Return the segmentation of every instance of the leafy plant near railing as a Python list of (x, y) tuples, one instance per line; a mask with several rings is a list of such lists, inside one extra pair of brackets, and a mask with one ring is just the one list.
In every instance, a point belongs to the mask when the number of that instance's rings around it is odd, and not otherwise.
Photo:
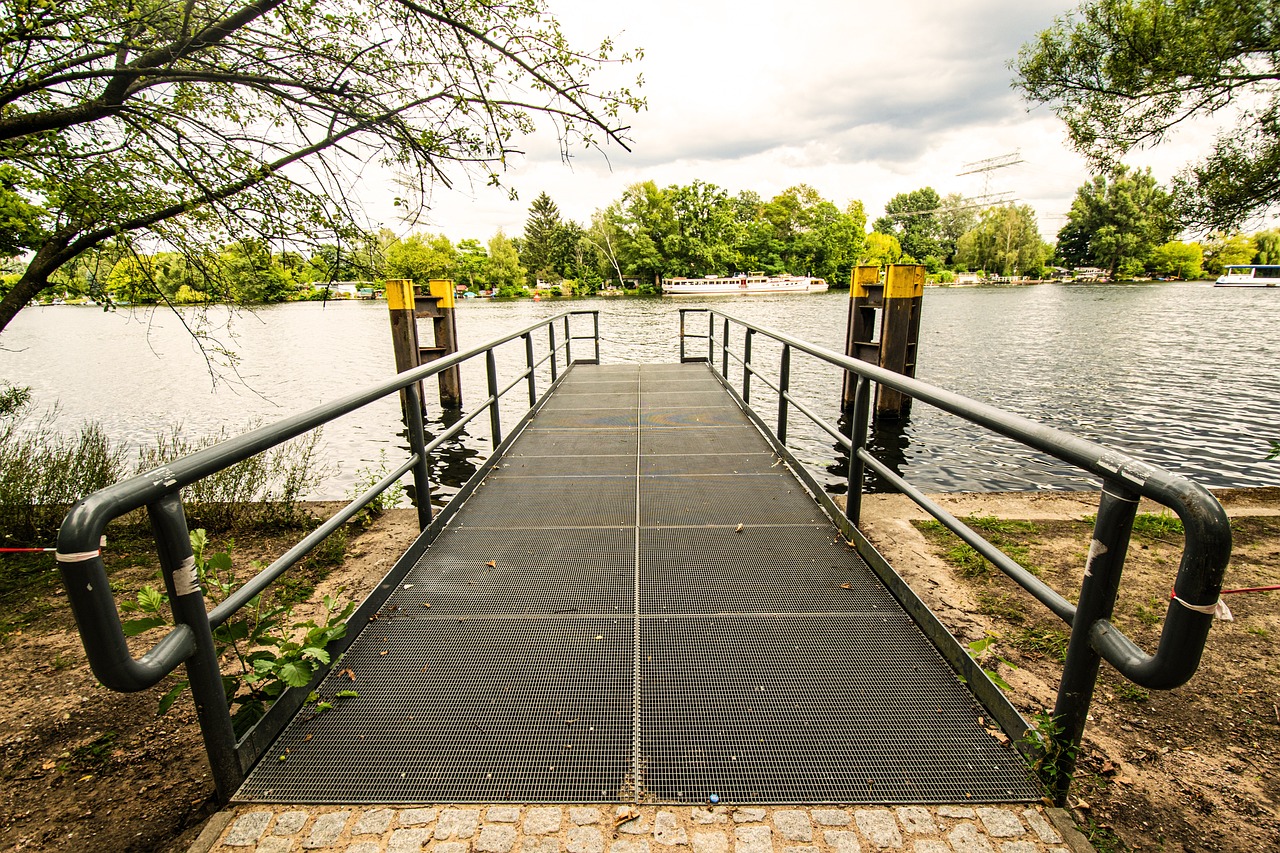
[(1065, 730), (1055, 717), (1046, 710), (1033, 715), (1030, 721), (1031, 725), (1022, 739), (1022, 743), (1030, 748), (1023, 750), (1032, 756), (1032, 768), (1046, 788), (1051, 791), (1056, 790), (1059, 777), (1063, 772), (1064, 758), (1074, 758), (1075, 747), (1062, 744), (1061, 737)]
[(996, 686), (1005, 691), (1011, 691), (1012, 687), (998, 674), (994, 667), (988, 669), (984, 664), (984, 659), (993, 659), (1014, 669), (1018, 667), (1010, 661), (994, 653), (991, 648), (996, 639), (995, 635), (988, 633), (988, 635), (979, 640), (966, 645), (971, 658), (982, 667), (983, 671)]
[[(385, 490), (375, 497), (353, 517), (352, 522), (363, 529), (367, 529), (378, 518), (388, 510), (398, 506), (404, 493), (403, 487), (399, 482), (395, 482)], [(390, 472), (387, 466), (385, 451), (380, 451), (378, 467), (361, 468), (356, 471), (356, 480), (349, 497), (354, 500), (381, 481)]]
[[(289, 687), (304, 687), (331, 659), (326, 646), (346, 635), (346, 620), (356, 605), (326, 594), (322, 600), (323, 614), (319, 619), (293, 620), (293, 607), (270, 602), (261, 594), (212, 632), (220, 660), (231, 659), (233, 671), (223, 674), (222, 680), (236, 736), (243, 736), (264, 715), (272, 703)], [(232, 565), (230, 549), (207, 554), (208, 540), (203, 528), (190, 532), (197, 573), (207, 601), (219, 603), (241, 585)], [(138, 593), (135, 601), (122, 603), (121, 610), (142, 615), (123, 624), (127, 637), (170, 624), (163, 614), (169, 597), (149, 584)], [(165, 714), (190, 685), (185, 679), (162, 696), (157, 713)], [(356, 696), (355, 690), (342, 690), (327, 701), (314, 692), (309, 699), (320, 713), (332, 706), (332, 700)], [(260, 571), (262, 564), (255, 561), (254, 568)]]

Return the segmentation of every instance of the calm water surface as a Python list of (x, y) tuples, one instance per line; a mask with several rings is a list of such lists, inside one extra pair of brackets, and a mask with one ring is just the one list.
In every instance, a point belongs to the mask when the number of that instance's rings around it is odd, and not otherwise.
[[(925, 291), (917, 377), (1128, 452), (1209, 486), (1280, 485), (1280, 462), (1264, 462), (1270, 439), (1280, 437), (1280, 292), (1229, 288), (1195, 284), (1045, 285), (1016, 288), (932, 288)], [(140, 446), (177, 423), (190, 439), (276, 419), (340, 396), (393, 372), (386, 303), (332, 302), (291, 304), (214, 317), (213, 340), (237, 354), (234, 366), (193, 342), (182, 321), (195, 322), (195, 311), (139, 310), (108, 313), (85, 306), (51, 306), (25, 309), (0, 338), (0, 380), (30, 386), (40, 406), (58, 405), (56, 426), (70, 431), (87, 419), (98, 419), (111, 437)], [(462, 347), (473, 346), (571, 307), (600, 310), (603, 362), (668, 362), (678, 360), (678, 308), (710, 304), (729, 313), (838, 350), (843, 346), (848, 294), (837, 293), (688, 299), (614, 299), (460, 303), (458, 324)], [(1092, 485), (1074, 470), (917, 403), (906, 426), (874, 436), (876, 451), (927, 490), (1077, 489)], [(402, 459), (398, 403), (391, 398), (328, 425), (321, 440), (328, 471), (316, 497), (341, 497), (352, 491), (359, 469), (375, 466), (383, 449), (391, 461)], [(471, 473), (477, 460), (489, 452), (487, 418), (482, 418), (437, 462), (435, 473), (447, 493)], [(795, 452), (836, 491), (841, 490), (840, 454), (829, 437), (795, 418), (791, 424)], [(822, 364), (796, 357), (792, 386), (834, 421), (837, 416), (840, 377)], [(464, 370), (464, 403), (486, 397), (483, 374)], [(520, 342), (501, 350), (499, 361), (512, 379), (525, 358)], [(758, 384), (752, 399), (769, 412), (774, 403)], [(756, 359), (776, 361), (777, 351), (756, 342)], [(503, 422), (511, 425), (521, 410), (517, 400), (507, 407)]]

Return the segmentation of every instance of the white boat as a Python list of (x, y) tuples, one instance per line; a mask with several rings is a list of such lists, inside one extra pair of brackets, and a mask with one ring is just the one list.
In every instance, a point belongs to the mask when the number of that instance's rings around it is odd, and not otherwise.
[(1225, 268), (1223, 275), (1216, 280), (1215, 286), (1224, 287), (1280, 287), (1280, 266), (1274, 265), (1230, 265)]
[(824, 279), (807, 276), (766, 276), (761, 273), (744, 273), (732, 276), (708, 276), (701, 278), (687, 278), (679, 277), (662, 280), (662, 291), (667, 294), (678, 295), (749, 294), (791, 292), (816, 292), (828, 290), (829, 285)]

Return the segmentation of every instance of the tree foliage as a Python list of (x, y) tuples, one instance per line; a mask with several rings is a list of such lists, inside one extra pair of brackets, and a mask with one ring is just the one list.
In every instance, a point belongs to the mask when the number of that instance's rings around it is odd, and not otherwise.
[(926, 187), (910, 192), (896, 194), (886, 205), (885, 216), (877, 219), (873, 226), (876, 231), (893, 236), (897, 239), (905, 256), (913, 262), (925, 264), (934, 268), (939, 268), (945, 253), (941, 241), (941, 223), (939, 217), (941, 198), (933, 188)]
[(1172, 197), (1157, 184), (1149, 169), (1135, 172), (1121, 166), (1111, 177), (1097, 176), (1078, 189), (1065, 224), (1058, 234), (1057, 256), (1070, 265), (1093, 265), (1107, 269), (1112, 277), (1138, 272), (1153, 249), (1170, 240), (1177, 228), (1172, 211)]
[(591, 53), (573, 49), (540, 0), (233, 0), (223, 3), (115, 0), (0, 0), (0, 248), (31, 252), (29, 263), (0, 303), (0, 329), (70, 261), (111, 241), (165, 247), (197, 258), (203, 248), (248, 238), (304, 244), (327, 237), (354, 240), (361, 215), (345, 202), (358, 164), (375, 159), (403, 176), (409, 205), (470, 169), (497, 183), (506, 158), (541, 117), (552, 121), (563, 148), (626, 142), (620, 116), (643, 103), (628, 89), (596, 91), (590, 74), (616, 53), (608, 40)]
[(983, 209), (978, 225), (960, 237), (956, 253), (957, 261), (972, 268), (981, 269), (1001, 276), (1038, 275), (1051, 251), (1049, 247), (1041, 238), (1032, 208), (1028, 205), (1015, 206), (1010, 204)]
[(1205, 159), (1186, 168), (1177, 182), (1181, 216), (1188, 225), (1230, 230), (1280, 202), (1280, 99), (1276, 84), (1280, 79), (1280, 9), (1275, 0), (1091, 0), (1024, 45), (1014, 63), (1018, 85), (1030, 101), (1050, 103), (1067, 126), (1072, 143), (1102, 171), (1113, 169), (1130, 149), (1158, 143), (1188, 118), (1211, 114), (1232, 105), (1238, 112), (1231, 129), (1221, 134)]

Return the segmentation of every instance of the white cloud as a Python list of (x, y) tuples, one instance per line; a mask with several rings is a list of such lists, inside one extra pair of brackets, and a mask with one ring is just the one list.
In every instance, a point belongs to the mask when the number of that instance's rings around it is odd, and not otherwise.
[[(607, 4), (592, 0), (549, 0), (571, 42), (589, 47), (608, 35), (622, 48), (643, 46), (646, 58), (638, 65), (606, 69), (600, 78), (626, 81), (643, 72), (649, 108), (632, 120), (633, 153), (612, 146), (605, 153), (577, 152), (566, 166), (552, 135), (528, 139), (504, 179), (520, 196), (513, 203), (498, 189), (465, 186), (435, 195), (427, 221), (453, 238), (486, 238), (500, 227), (513, 234), (522, 231), (529, 202), (542, 190), (551, 195), (565, 215), (583, 223), (635, 181), (653, 180), (660, 185), (705, 180), (734, 193), (749, 188), (767, 197), (797, 183), (808, 183), (839, 205), (860, 198), (873, 219), (892, 195), (929, 185), (941, 192), (1007, 191), (1037, 209), (1045, 237), (1053, 237), (1088, 169), (1066, 144), (1062, 124), (1044, 106), (1030, 112), (1012, 89), (1009, 62), (1022, 44), (1077, 4), (1071, 0), (956, 0), (899, 0), (893, 4), (818, 0), (748, 4), (718, 0), (653, 0), (644, 4)], [(1202, 132), (1137, 157), (1164, 180), (1205, 145)], [(965, 164), (1017, 149), (1026, 162), (990, 175), (957, 176)], [(375, 212), (390, 221), (396, 213), (379, 206)]]

